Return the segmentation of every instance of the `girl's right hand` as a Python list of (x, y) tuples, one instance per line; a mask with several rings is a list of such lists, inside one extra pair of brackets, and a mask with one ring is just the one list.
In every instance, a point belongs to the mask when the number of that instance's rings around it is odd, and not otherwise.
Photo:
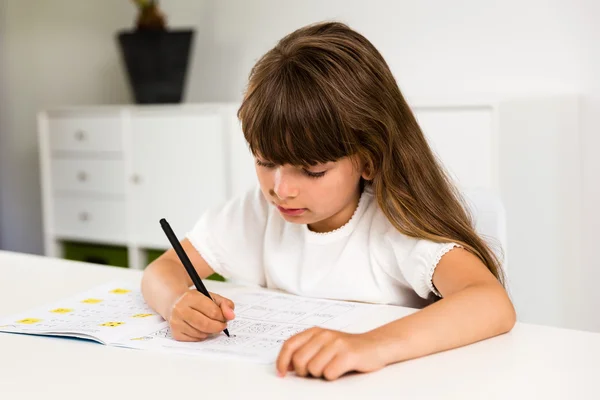
[(214, 293), (210, 293), (214, 302), (201, 293), (194, 289), (185, 292), (176, 300), (171, 308), (171, 312), (167, 319), (171, 328), (172, 337), (176, 340), (189, 342), (205, 340), (209, 335), (221, 332), (227, 327), (227, 322), (235, 318), (234, 309), (234, 303), (230, 300)]

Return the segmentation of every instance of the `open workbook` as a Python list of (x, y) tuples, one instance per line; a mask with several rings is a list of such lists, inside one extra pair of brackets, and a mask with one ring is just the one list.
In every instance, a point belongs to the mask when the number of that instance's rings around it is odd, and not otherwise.
[(240, 287), (219, 289), (220, 294), (234, 301), (236, 318), (227, 325), (231, 338), (222, 333), (200, 342), (178, 342), (171, 337), (169, 324), (145, 303), (139, 288), (130, 284), (117, 282), (100, 286), (70, 298), (16, 315), (0, 318), (0, 332), (8, 332), (38, 335), (67, 336), (93, 340), (106, 345), (140, 349), (158, 350), (179, 353), (213, 355), (247, 359), (263, 363), (270, 363), (274, 361), (284, 341), (295, 334), (314, 326), (341, 330), (366, 315), (372, 305), (300, 297), (262, 289)]

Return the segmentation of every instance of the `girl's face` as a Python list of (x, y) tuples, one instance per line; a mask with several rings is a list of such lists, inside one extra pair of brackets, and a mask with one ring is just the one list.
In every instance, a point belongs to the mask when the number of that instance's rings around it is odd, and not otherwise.
[(263, 195), (270, 203), (276, 207), (283, 218), (289, 222), (308, 225), (309, 229), (316, 232), (327, 232), (343, 226), (352, 216), (358, 204), (360, 195), (359, 190), (361, 176), (365, 178), (363, 168), (357, 169), (357, 164), (348, 156), (337, 161), (306, 168), (289, 165), (275, 165), (257, 156), (256, 161), (256, 171)]

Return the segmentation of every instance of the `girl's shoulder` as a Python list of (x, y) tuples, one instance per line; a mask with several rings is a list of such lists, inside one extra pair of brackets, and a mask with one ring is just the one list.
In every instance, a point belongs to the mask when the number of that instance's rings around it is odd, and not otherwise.
[(362, 231), (368, 230), (369, 236), (372, 238), (383, 239), (409, 239), (409, 237), (401, 233), (390, 221), (381, 208), (371, 187), (366, 187), (362, 193), (360, 203), (364, 208), (359, 222), (357, 228)]
[(435, 242), (422, 237), (416, 237), (405, 233), (398, 229), (388, 218), (378, 204), (374, 196), (372, 200), (369, 204), (368, 209), (363, 216), (367, 217), (361, 223), (359, 230), (363, 231), (368, 230), (368, 235), (371, 252), (378, 258), (387, 260), (394, 259), (399, 262), (403, 262), (410, 258), (420, 259), (418, 258), (436, 259), (438, 255), (457, 245), (451, 242), (447, 243)]

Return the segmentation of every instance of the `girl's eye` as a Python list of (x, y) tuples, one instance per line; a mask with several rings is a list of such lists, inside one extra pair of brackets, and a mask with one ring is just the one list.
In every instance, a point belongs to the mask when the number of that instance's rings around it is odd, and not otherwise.
[[(302, 172), (307, 176), (311, 178), (319, 178), (324, 176), (327, 171), (313, 172), (310, 171), (302, 168)], [(277, 166), (273, 163), (262, 161), (258, 159), (255, 159), (256, 165), (266, 168), (271, 169), (276, 167)]]
[(273, 163), (263, 162), (257, 159), (255, 160), (257, 165), (263, 167), (269, 168), (273, 168), (276, 166)]
[(326, 172), (326, 171), (317, 172), (313, 172), (303, 169), (304, 174), (309, 177), (312, 178), (319, 178), (324, 176)]

